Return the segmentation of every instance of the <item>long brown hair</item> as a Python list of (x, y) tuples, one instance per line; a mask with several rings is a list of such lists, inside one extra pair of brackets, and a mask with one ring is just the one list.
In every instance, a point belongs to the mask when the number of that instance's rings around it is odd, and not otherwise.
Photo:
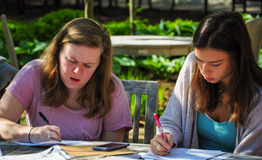
[(59, 72), (59, 55), (62, 48), (65, 43), (71, 43), (77, 45), (82, 45), (90, 47), (102, 47), (102, 52), (101, 57), (99, 65), (87, 84), (79, 91), (80, 95), (76, 101), (85, 108), (88, 103), (88, 112), (84, 116), (90, 118), (98, 115), (98, 117), (103, 117), (109, 112), (112, 107), (113, 103), (112, 97), (112, 93), (115, 89), (115, 82), (111, 79), (112, 65), (112, 49), (110, 36), (108, 30), (103, 26), (90, 19), (84, 18), (78, 18), (69, 22), (59, 31), (50, 44), (46, 49), (41, 57), (45, 62), (43, 66), (42, 81), (42, 85), (45, 91), (42, 101), (43, 104), (49, 106), (57, 107), (64, 103), (67, 99), (69, 94), (67, 88), (64, 84), (60, 77)]
[[(259, 87), (262, 87), (262, 71), (256, 63), (253, 54), (251, 47), (251, 41), (245, 24), (241, 15), (236, 12), (218, 12), (207, 16), (202, 20), (193, 36), (193, 44), (195, 48), (211, 48), (227, 52), (229, 54), (232, 68), (232, 76), (229, 87), (223, 89), (223, 85), (219, 82), (215, 84), (208, 83), (201, 74), (196, 62), (194, 67), (192, 80), (188, 89), (192, 88), (197, 98), (197, 110), (201, 112), (210, 112), (214, 111), (217, 105), (221, 102), (230, 106), (229, 110), (231, 114), (230, 120), (240, 125), (244, 125), (248, 115), (257, 102), (260, 97)], [(254, 98), (255, 93), (258, 93), (259, 97)]]

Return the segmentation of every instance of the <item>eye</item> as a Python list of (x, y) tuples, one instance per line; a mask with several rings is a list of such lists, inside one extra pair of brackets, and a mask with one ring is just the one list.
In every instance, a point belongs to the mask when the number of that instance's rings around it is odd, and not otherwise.
[(84, 64), (84, 67), (87, 68), (91, 68), (91, 66), (90, 65)]
[(217, 63), (213, 64), (212, 62), (212, 66), (216, 67), (221, 65), (221, 63)]
[(67, 59), (70, 63), (75, 64), (76, 62), (77, 61), (70, 60), (68, 57)]

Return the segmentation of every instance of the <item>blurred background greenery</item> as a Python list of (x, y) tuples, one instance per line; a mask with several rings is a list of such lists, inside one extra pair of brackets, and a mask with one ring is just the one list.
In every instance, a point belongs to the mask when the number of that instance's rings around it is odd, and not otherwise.
[[(184, 62), (185, 58), (184, 56), (180, 57), (170, 56), (158, 56), (154, 55), (150, 56), (139, 56), (121, 55), (123, 56), (114, 55), (113, 71), (120, 79), (135, 80), (155, 80), (159, 81), (159, 88), (157, 112), (160, 116), (161, 115), (172, 93), (177, 76)], [(39, 57), (47, 45), (64, 24), (75, 18), (84, 17), (84, 13), (82, 10), (62, 9), (60, 10), (51, 12), (43, 16), (36, 21), (21, 21), (8, 19), (8, 25), (11, 31), (15, 47), (16, 54), (17, 54), (20, 67), (22, 67), (28, 62)], [(185, 19), (185, 20), (178, 18), (173, 21), (161, 19), (159, 23), (153, 25), (148, 23), (148, 19), (141, 19), (137, 16), (135, 20), (136, 28), (136, 35), (155, 35), (178, 36), (192, 36), (199, 23), (198, 21), (189, 20)], [(130, 35), (130, 29), (129, 18), (120, 22), (116, 21), (107, 22), (104, 24), (112, 35)], [(0, 55), (6, 57), (8, 60), (8, 55), (4, 35), (3, 28), (0, 24)], [(141, 118), (143, 119), (146, 103), (146, 99), (145, 95), (142, 99), (143, 103), (141, 107)], [(258, 16), (253, 17), (252, 15), (244, 13), (244, 14), (241, 13), (244, 20), (259, 18)], [(262, 68), (262, 59), (260, 55), (259, 64)], [(23, 118), (21, 123), (25, 123), (25, 119)], [(132, 103), (132, 107), (134, 107), (134, 100)], [(260, 50), (260, 54), (262, 54), (262, 50)]]

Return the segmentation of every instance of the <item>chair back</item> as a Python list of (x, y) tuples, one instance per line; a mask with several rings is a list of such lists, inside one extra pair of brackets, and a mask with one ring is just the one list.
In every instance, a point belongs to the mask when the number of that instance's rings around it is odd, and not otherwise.
[[(145, 114), (145, 123), (144, 138), (144, 142), (142, 143), (149, 144), (151, 139), (153, 138), (155, 134), (156, 126), (154, 118), (154, 112), (155, 114), (157, 108), (158, 92), (158, 82), (156, 81), (150, 81), (130, 80), (121, 80), (125, 89), (128, 99), (130, 107), (131, 105), (132, 94), (135, 94), (135, 108), (133, 122), (133, 137), (132, 142), (134, 143), (138, 143), (139, 129), (140, 110), (141, 108), (141, 96), (142, 94), (147, 95), (146, 105)], [(124, 138), (124, 142), (128, 142), (128, 137), (129, 133), (126, 133)]]
[(262, 18), (257, 19), (247, 20), (246, 23), (247, 29), (249, 33), (251, 40), (253, 53), (254, 55), (255, 60), (258, 64), (260, 50), (262, 41)]
[(19, 66), (16, 54), (14, 49), (14, 45), (13, 40), (11, 36), (10, 30), (8, 26), (7, 20), (5, 14), (3, 14), (2, 13), (1, 18), (2, 23), (5, 36), (6, 42), (8, 53), (9, 58), (10, 60), (10, 64), (17, 69), (19, 69)]

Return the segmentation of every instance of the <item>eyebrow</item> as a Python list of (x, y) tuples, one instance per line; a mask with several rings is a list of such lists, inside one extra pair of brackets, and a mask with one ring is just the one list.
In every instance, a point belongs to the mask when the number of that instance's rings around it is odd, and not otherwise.
[[(222, 60), (219, 60), (215, 61), (210, 61), (207, 63), (216, 63), (224, 61)], [(195, 54), (196, 59), (203, 62), (201, 59), (199, 59)]]
[[(90, 62), (92, 63), (83, 63), (86, 65), (91, 65), (95, 63)], [(75, 59), (76, 58), (71, 57), (74, 61), (78, 62), (80, 62)]]

